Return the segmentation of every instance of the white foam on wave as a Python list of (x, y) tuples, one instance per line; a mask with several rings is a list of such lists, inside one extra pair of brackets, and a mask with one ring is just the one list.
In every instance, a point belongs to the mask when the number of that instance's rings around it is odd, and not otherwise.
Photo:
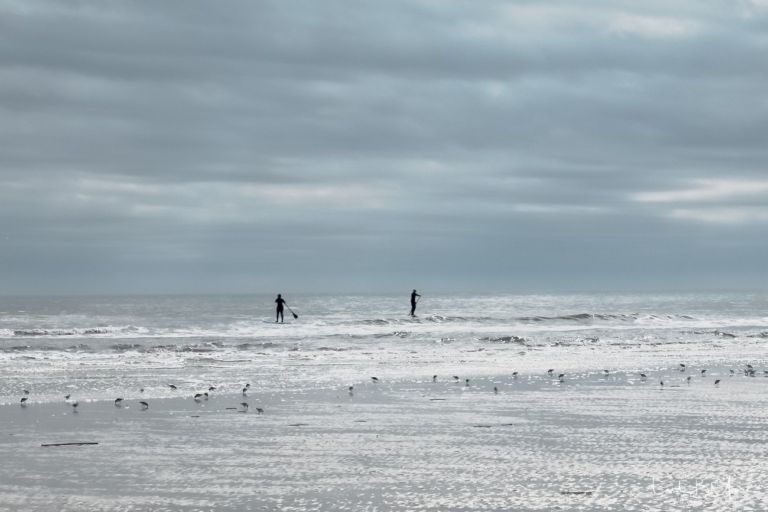
[(358, 321), (331, 322), (324, 318), (307, 318), (286, 324), (266, 323), (260, 320), (241, 320), (230, 323), (210, 326), (191, 325), (184, 327), (149, 327), (130, 325), (58, 328), (40, 328), (0, 329), (0, 338), (56, 338), (60, 337), (109, 338), (197, 338), (216, 337), (237, 338), (260, 337), (291, 338), (326, 337), (330, 336), (353, 337), (379, 336), (395, 333), (408, 333), (433, 336), (438, 339), (454, 333), (496, 333), (503, 332), (525, 334), (552, 332), (573, 332), (594, 330), (607, 331), (627, 331), (641, 329), (685, 329), (693, 331), (709, 330), (750, 329), (760, 332), (768, 328), (768, 317), (735, 317), (685, 318), (650, 315), (627, 321), (613, 321), (602, 319), (583, 319), (579, 322), (545, 321), (534, 323), (500, 319), (469, 320), (445, 322), (437, 320), (409, 320), (395, 319), (378, 322)]

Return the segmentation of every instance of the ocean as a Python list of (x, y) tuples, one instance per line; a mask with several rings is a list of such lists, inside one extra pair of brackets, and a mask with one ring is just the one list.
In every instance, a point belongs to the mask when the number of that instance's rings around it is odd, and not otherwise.
[[(288, 295), (284, 325), (274, 323), (274, 296), (0, 297), (0, 429), (0, 510), (403, 510), (720, 510), (725, 507), (767, 511), (764, 448), (768, 435), (768, 295), (759, 293), (498, 295), (430, 295), (424, 291), (414, 318), (409, 317), (409, 296)], [(41, 444), (90, 441), (99, 444), (45, 449)]]
[[(72, 375), (66, 385), (97, 398), (105, 398), (125, 388), (143, 387), (146, 393), (165, 392), (165, 383), (171, 378), (192, 384), (223, 380), (231, 371), (272, 370), (275, 374), (265, 385), (290, 386), (279, 370), (286, 359), (311, 358), (322, 369), (322, 363), (349, 368), (347, 380), (370, 365), (371, 359), (365, 354), (376, 353), (376, 364), (387, 374), (408, 377), (401, 360), (409, 354), (409, 368), (419, 367), (420, 354), (426, 357), (423, 370), (428, 372), (430, 361), (450, 364), (468, 350), (491, 350), (499, 357), (519, 358), (520, 352), (546, 350), (556, 353), (575, 347), (610, 348), (610, 354), (652, 347), (660, 353), (683, 344), (695, 350), (715, 343), (730, 344), (757, 342), (768, 339), (768, 295), (753, 293), (713, 293), (697, 294), (463, 295), (422, 297), (415, 318), (409, 318), (409, 296), (295, 296), (287, 299), (298, 320), (286, 309), (286, 324), (275, 324), (273, 296), (146, 296), (124, 297), (0, 297), (0, 369), (5, 378), (0, 386), (0, 400), (12, 402), (17, 397), (19, 384), (36, 388), (38, 400), (59, 400), (62, 375)], [(298, 385), (334, 385), (324, 369), (296, 377)], [(79, 374), (82, 367), (92, 367), (102, 378)], [(489, 371), (497, 370), (494, 361), (488, 361)], [(516, 371), (523, 371), (527, 364), (521, 360)], [(158, 373), (146, 375), (144, 370), (158, 369)]]

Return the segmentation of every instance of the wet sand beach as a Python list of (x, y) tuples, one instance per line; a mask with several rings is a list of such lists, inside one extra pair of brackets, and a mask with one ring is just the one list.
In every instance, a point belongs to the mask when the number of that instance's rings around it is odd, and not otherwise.
[[(26, 408), (7, 399), (0, 409), (0, 511), (152, 510), (157, 511), (249, 510), (457, 510), (768, 510), (765, 448), (768, 436), (768, 381), (762, 345), (752, 340), (737, 347), (676, 348), (627, 350), (595, 347), (545, 348), (521, 354), (503, 347), (452, 353), (462, 359), (440, 358), (440, 352), (389, 349), (387, 358), (359, 355), (359, 360), (330, 356), (321, 362), (294, 352), (254, 378), (253, 361), (217, 368), (133, 370), (135, 375), (153, 374), (155, 384), (144, 390), (92, 386), (89, 398), (87, 382), (128, 382), (94, 366), (84, 372), (70, 371), (79, 403), (76, 413), (64, 398), (39, 400), (31, 393)], [(204, 386), (203, 381), (217, 383), (207, 400), (192, 399)], [(44, 447), (40, 444), (94, 442), (98, 445)], [(109, 393), (125, 396), (121, 407), (116, 407)], [(247, 380), (254, 381), (244, 397), (240, 389)], [(747, 363), (756, 369), (754, 377), (744, 374)], [(158, 382), (176, 382), (176, 391)]]

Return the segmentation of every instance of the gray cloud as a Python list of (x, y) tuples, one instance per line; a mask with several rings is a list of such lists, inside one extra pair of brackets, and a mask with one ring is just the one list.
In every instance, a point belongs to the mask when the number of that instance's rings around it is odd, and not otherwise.
[(177, 291), (352, 290), (413, 288), (518, 290), (559, 288), (760, 286), (764, 276), (768, 152), (763, 140), (768, 127), (768, 67), (764, 63), (768, 9), (764, 2), (584, 2), (468, 2), (464, 1), (308, 2), (71, 2), (0, 0), (0, 278), (7, 292)]

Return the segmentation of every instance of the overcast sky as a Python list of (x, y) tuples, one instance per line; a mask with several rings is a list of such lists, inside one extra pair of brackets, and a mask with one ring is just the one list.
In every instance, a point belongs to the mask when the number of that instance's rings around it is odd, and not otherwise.
[(768, 279), (768, 0), (521, 1), (465, 0), (84, 1), (0, 0), (0, 293), (275, 292), (357, 292), (538, 291), (620, 289), (765, 288)]

